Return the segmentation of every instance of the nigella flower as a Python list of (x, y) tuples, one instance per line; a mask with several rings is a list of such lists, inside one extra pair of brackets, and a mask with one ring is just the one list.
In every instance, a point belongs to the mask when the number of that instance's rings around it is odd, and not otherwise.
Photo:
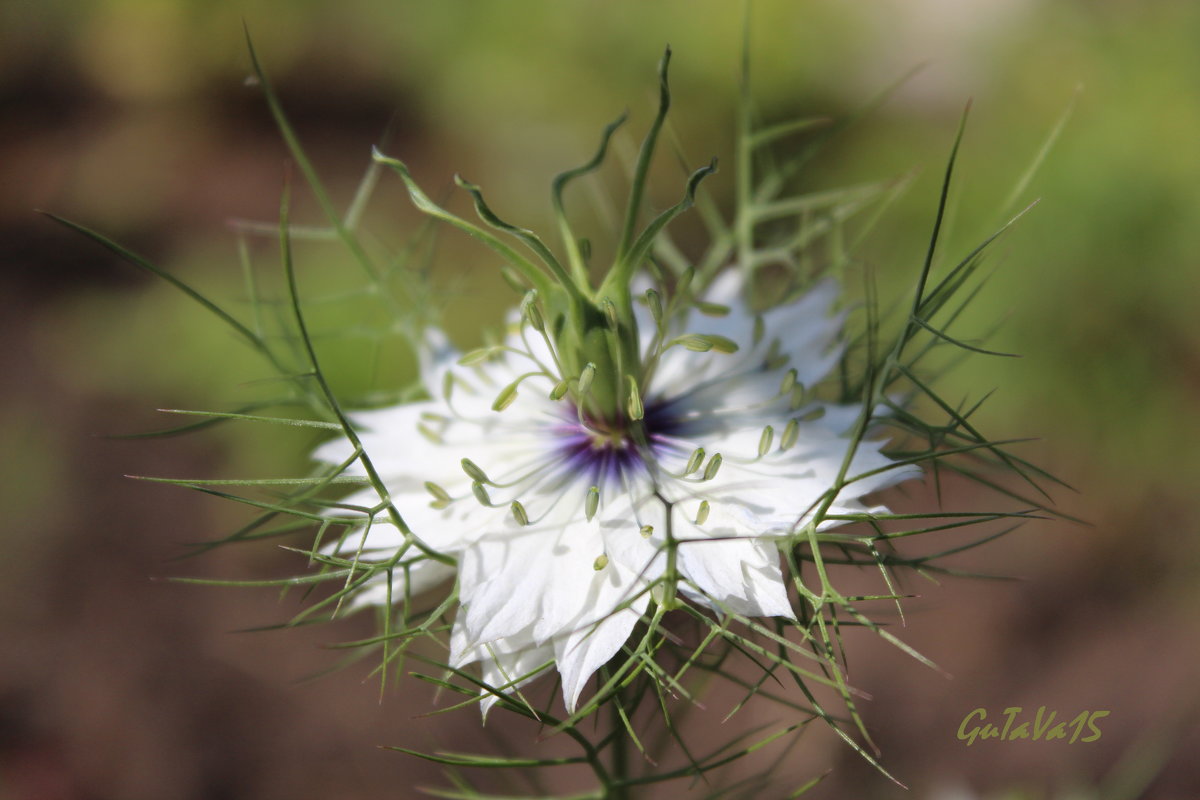
[[(965, 412), (938, 396), (924, 378), (924, 356), (942, 347), (1001, 356), (947, 331), (971, 300), (982, 253), (1006, 225), (937, 277), (933, 270), (962, 125), (951, 151), (929, 245), (907, 314), (888, 323), (868, 287), (865, 326), (847, 334), (832, 275), (854, 262), (844, 223), (869, 203), (894, 197), (902, 181), (795, 195), (789, 185), (817, 143), (781, 160), (760, 158), (773, 144), (814, 128), (816, 118), (757, 124), (744, 71), (737, 123), (735, 198), (731, 220), (711, 200), (701, 219), (711, 236), (702, 253), (676, 246), (666, 226), (695, 203), (697, 188), (717, 162), (690, 173), (681, 201), (652, 216), (645, 214), (647, 175), (670, 102), (667, 50), (660, 64), (660, 106), (637, 155), (621, 225), (609, 226), (611, 261), (596, 264), (590, 242), (576, 236), (565, 210), (567, 184), (599, 168), (619, 119), (606, 128), (594, 158), (555, 177), (551, 197), (560, 240), (557, 254), (534, 232), (499, 219), (473, 184), (455, 179), (471, 195), (480, 225), (445, 210), (420, 189), (403, 163), (380, 153), (345, 218), (336, 215), (251, 50), (258, 82), (332, 228), (307, 234), (341, 239), (370, 280), (364, 291), (347, 293), (387, 312), (385, 327), (362, 332), (416, 343), (427, 400), (348, 415), (332, 388), (306, 318), (293, 258), (286, 191), (281, 206), (279, 240), (291, 317), (279, 338), (264, 313), (245, 323), (190, 286), (96, 233), (67, 222), (131, 263), (165, 278), (232, 328), (290, 387), (281, 417), (260, 401), (233, 412), (175, 412), (213, 418), (160, 433), (173, 434), (229, 419), (339, 432), (314, 455), (330, 467), (301, 479), (163, 480), (249, 504), (263, 513), (218, 544), (278, 536), (318, 523), (311, 559), (323, 565), (319, 574), (265, 582), (283, 586), (345, 581), (292, 622), (323, 608), (380, 607), (383, 633), (355, 646), (381, 646), (384, 668), (415, 639), (450, 628), (448, 658), (433, 660), (454, 672), (477, 664), (482, 673), (482, 711), (552, 667), (558, 670), (569, 718), (559, 721), (524, 702), (515, 709), (571, 734), (602, 787), (594, 796), (625, 797), (631, 787), (706, 773), (800, 726), (792, 726), (750, 746), (730, 743), (685, 769), (631, 776), (625, 742), (641, 745), (629, 722), (649, 681), (685, 695), (681, 677), (701, 655), (660, 626), (666, 612), (680, 607), (709, 628), (701, 646), (734, 649), (792, 674), (820, 716), (876, 768), (884, 769), (810, 693), (809, 681), (837, 691), (858, 734), (869, 739), (846, 679), (840, 624), (863, 625), (927, 664), (933, 664), (880, 626), (859, 603), (901, 599), (890, 578), (893, 567), (917, 568), (1013, 529), (930, 556), (890, 549), (898, 537), (1027, 518), (1048, 508), (995, 482), (997, 467), (1044, 493), (1037, 478), (1055, 479), (980, 434)], [(380, 268), (353, 228), (380, 166), (397, 173), (418, 210), (466, 233), (495, 252), (508, 284), (526, 295), (500, 344), (460, 355), (432, 320), (426, 271), (408, 269), (408, 249)], [(955, 473), (1023, 503), (1023, 511), (892, 514), (865, 498), (948, 458)], [(830, 582), (830, 564), (878, 568), (887, 590), (883, 594), (845, 596)], [(450, 766), (537, 767), (566, 763), (561, 759), (502, 759), (450, 753), (424, 756)], [(593, 743), (575, 724), (608, 700), (615, 703), (611, 730), (598, 725)], [(886, 422), (903, 440), (886, 453), (872, 428)], [(213, 484), (267, 488), (265, 500), (214, 490)], [(364, 488), (334, 503), (324, 491), (346, 481)], [(604, 681), (591, 701), (579, 703), (587, 682), (599, 672)], [(795, 653), (817, 658), (819, 672), (792, 663)], [(916, 413), (925, 399), (939, 412), (935, 422)], [(440, 587), (444, 594), (428, 606), (413, 599)], [(867, 523), (861, 532), (823, 530), (849, 522)], [(424, 678), (472, 694), (442, 676)], [(680, 739), (663, 706), (667, 732)]]
[[(675, 575), (682, 598), (716, 612), (753, 617), (794, 617), (779, 549), (805, 525), (841, 474), (867, 476), (845, 487), (825, 510), (831, 514), (861, 512), (863, 496), (915, 474), (910, 468), (881, 469), (891, 463), (874, 442), (849, 439), (862, 407), (820, 402), (811, 392), (842, 356), (839, 340), (844, 314), (832, 311), (838, 285), (826, 279), (795, 302), (755, 315), (746, 304), (741, 273), (729, 268), (714, 281), (698, 308), (664, 321), (654, 291), (634, 312), (641, 371), (626, 402), (604, 411), (582, 402), (597, 379), (595, 364), (585, 365), (568, 396), (557, 367), (561, 358), (534, 307), (514, 316), (504, 345), (461, 358), (438, 330), (429, 331), (422, 380), (433, 399), (357, 414), (362, 441), (406, 525), (426, 546), (455, 559), (456, 567), (426, 557), (410, 564), (405, 588), (395, 570), (389, 597), (401, 598), (456, 578), (460, 605), (453, 625), (449, 663), (455, 668), (479, 661), (485, 683), (507, 691), (518, 687), (551, 661), (558, 665), (566, 707), (573, 711), (589, 677), (621, 650), (647, 606), (675, 594), (662, 580)], [(346, 558), (386, 560), (406, 539), (391, 522), (380, 519), (343, 539), (336, 552)], [(389, 596), (386, 573), (380, 573), (355, 597), (356, 604), (382, 604)], [(340, 439), (320, 447), (316, 457), (333, 464), (348, 461), (352, 446)], [(346, 505), (374, 506), (373, 494), (348, 497)], [(485, 712), (497, 698), (489, 693), (482, 701)]]

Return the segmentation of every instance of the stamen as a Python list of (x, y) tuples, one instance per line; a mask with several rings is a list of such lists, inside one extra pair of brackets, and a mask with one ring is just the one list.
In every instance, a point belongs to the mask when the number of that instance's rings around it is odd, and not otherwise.
[(712, 480), (717, 474), (723, 461), (722, 455), (718, 453), (711, 458), (704, 472), (703, 479), (706, 480)]
[(826, 409), (824, 405), (820, 405), (815, 408), (804, 415), (800, 419), (805, 422), (815, 421), (820, 419), (826, 414)]
[(658, 292), (653, 289), (648, 289), (645, 294), (651, 315), (656, 325), (661, 326), (663, 318), (663, 308), (661, 298)]
[(797, 385), (797, 372), (795, 368), (788, 370), (782, 381), (779, 394), (783, 395), (790, 394)]
[(582, 370), (578, 379), (577, 388), (579, 394), (581, 398), (587, 395), (595, 376), (596, 368), (595, 364), (588, 362)]
[(637, 383), (633, 376), (627, 374), (627, 378), (630, 386), (630, 392), (627, 411), (631, 420), (641, 420), (644, 416), (644, 408)]
[(472, 491), (477, 501), (482, 505), (486, 507), (493, 507), (486, 489), (481, 482), (474, 482), (472, 485)]
[(676, 284), (675, 293), (673, 299), (685, 298), (689, 291), (694, 278), (696, 271), (694, 266), (689, 266), (683, 273)]
[(734, 341), (726, 337), (715, 334), (686, 334), (673, 339), (669, 346), (679, 344), (686, 349), (695, 352), (708, 352), (714, 350), (719, 353), (728, 354), (737, 352), (738, 346)]
[(799, 421), (793, 417), (787, 424), (782, 435), (781, 440), (780, 448), (785, 451), (789, 449), (797, 443), (799, 432)]
[(790, 360), (790, 356), (780, 352), (781, 344), (779, 338), (774, 338), (770, 345), (764, 363), (764, 369), (771, 371), (781, 368), (787, 364)]
[(523, 377), (521, 377), (509, 384), (501, 391), (492, 404), (492, 410), (498, 412), (502, 411), (511, 405), (515, 400), (518, 394), (517, 388)]
[(586, 517), (589, 522), (593, 519), (598, 509), (599, 499), (599, 488), (593, 485), (589, 490), (585, 502), (585, 509)]
[(721, 317), (727, 316), (731, 312), (731, 308), (726, 305), (702, 301), (697, 301), (695, 304), (696, 309), (706, 316)]
[(498, 346), (482, 347), (468, 352), (458, 359), (457, 364), (466, 367), (473, 367), (483, 363), (496, 357), (507, 349), (504, 345)]
[(436, 499), (429, 504), (436, 509), (443, 509), (451, 504), (452, 498), (446, 490), (434, 482), (426, 481), (424, 484), (425, 489)]
[(486, 473), (469, 458), (463, 458), (460, 463), (463, 470), (473, 481), (483, 484), (491, 483)]
[(609, 326), (611, 330), (616, 331), (619, 325), (617, 310), (615, 303), (609, 298), (606, 297), (601, 300), (601, 308), (607, 320)]
[(763, 429), (758, 446), (758, 454), (759, 458), (764, 457), (770, 450), (773, 443), (774, 435), (774, 431), (772, 426), (768, 425)]
[(528, 320), (531, 327), (540, 333), (545, 331), (545, 324), (544, 319), (537, 301), (537, 289), (530, 289), (523, 299), (521, 306), (521, 311), (524, 318)]
[(417, 431), (425, 438), (431, 442), (438, 445), (442, 445), (444, 441), (441, 436), (427, 425), (423, 423), (417, 423)]

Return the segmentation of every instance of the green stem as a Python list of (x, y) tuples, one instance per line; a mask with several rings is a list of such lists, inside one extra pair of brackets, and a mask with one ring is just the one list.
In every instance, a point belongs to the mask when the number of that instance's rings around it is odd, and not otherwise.
[(737, 114), (735, 184), (736, 209), (734, 219), (734, 238), (736, 243), (737, 265), (748, 277), (752, 275), (751, 255), (753, 251), (754, 222), (752, 218), (753, 184), (753, 167), (752, 116), (750, 95), (749, 36), (749, 19), (750, 7), (748, 2), (745, 8), (746, 18), (743, 24), (742, 69)]
[(628, 800), (628, 741), (620, 714), (619, 697), (614, 697), (610, 703), (610, 715), (612, 719), (613, 733), (611, 764), (609, 772), (611, 781), (606, 787), (604, 800)]
[(643, 141), (636, 164), (624, 221), (615, 260), (619, 263), (624, 261), (634, 241), (637, 220), (644, 194), (648, 171), (658, 136), (670, 107), (670, 93), (668, 81), (668, 69), (672, 51), (667, 47), (659, 65), (660, 97), (658, 111), (650, 129)]

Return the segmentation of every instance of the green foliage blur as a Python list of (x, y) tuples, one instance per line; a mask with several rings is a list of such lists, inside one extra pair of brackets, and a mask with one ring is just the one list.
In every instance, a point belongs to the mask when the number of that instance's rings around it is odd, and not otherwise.
[[(276, 220), (287, 156), (250, 75), (243, 23), (337, 205), (348, 205), (377, 145), (405, 160), (431, 194), (467, 210), (451, 179), (456, 171), (483, 187), (493, 208), (526, 227), (550, 232), (549, 179), (588, 157), (603, 126), (628, 107), (635, 135), (653, 115), (655, 64), (665, 44), (674, 49), (672, 124), (691, 167), (721, 156), (726, 169), (705, 187), (727, 207), (743, 8), (726, 0), (492, 0), (285, 2), (274, 0), (50, 0), (0, 5), (0, 172), (6, 179), (0, 209), (6, 379), (0, 409), (5, 454), (0, 503), (11, 520), (0, 540), (16, 558), (3, 568), (5, 603), (33, 596), (55, 547), (72, 542), (95, 497), (70, 481), (81, 437), (168, 428), (155, 408), (227, 408), (262, 393), (256, 359), (197, 306), (31, 211), (43, 208), (101, 231), (247, 314), (245, 275), (227, 219)], [(1010, 212), (1041, 199), (1004, 240), (986, 293), (957, 330), (981, 338), (1003, 321), (986, 347), (1023, 354), (1023, 359), (974, 358), (941, 385), (969, 405), (997, 387), (978, 417), (992, 437), (1040, 436), (1027, 453), (1080, 490), (1056, 495), (1064, 510), (1094, 523), (1090, 529), (1054, 527), (997, 546), (1004, 571), (1066, 586), (1062, 593), (1127, 621), (1162, 607), (1197, 611), (1200, 517), (1191, 498), (1200, 480), (1200, 329), (1197, 236), (1200, 226), (1200, 4), (1167, 0), (892, 0), (877, 2), (758, 0), (750, 20), (752, 90), (765, 119), (849, 115), (917, 65), (923, 68), (815, 160), (801, 185), (814, 189), (901, 176), (915, 169), (917, 179), (887, 214), (863, 256), (887, 294), (911, 285), (927, 242), (943, 167), (962, 108), (972, 100), (943, 266), (997, 228)], [(487, 251), (442, 230), (431, 263), (452, 335), (468, 347), (514, 302)], [(296, 475), (314, 439), (226, 425), (205, 465), (214, 475)], [(320, 343), (336, 385), (352, 395), (398, 386), (412, 375), (412, 357), (393, 341), (367, 345), (351, 336)], [(402, 247), (423, 224), (397, 185), (384, 178), (364, 224), (383, 246)], [(351, 260), (331, 244), (299, 249), (302, 291), (317, 297), (353, 285)], [(1058, 120), (1074, 109), (1038, 174), (1011, 210), (1001, 207)], [(661, 207), (678, 196), (683, 172), (665, 155), (656, 167), (654, 203)], [(313, 310), (322, 331), (365, 325), (352, 301)], [(260, 281), (278, 281), (278, 264), (268, 236), (251, 248)], [(320, 224), (311, 196), (297, 188), (295, 222)], [(1166, 627), (1165, 638), (1194, 643), (1195, 625)], [(613, 193), (623, 186), (619, 167), (603, 177)], [(216, 526), (237, 518), (224, 508), (209, 511)], [(1193, 646), (1164, 641), (1170, 654)]]

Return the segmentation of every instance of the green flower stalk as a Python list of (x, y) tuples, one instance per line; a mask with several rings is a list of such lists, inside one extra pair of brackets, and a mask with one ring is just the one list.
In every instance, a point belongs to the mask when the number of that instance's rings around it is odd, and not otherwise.
[[(559, 175), (553, 183), (553, 207), (568, 258), (565, 266), (534, 232), (503, 221), (488, 206), (479, 187), (457, 176), (456, 184), (471, 194), (480, 219), (489, 227), (517, 238), (534, 254), (533, 260), (520, 254), (490, 232), (457, 217), (435, 204), (414, 180), (402, 161), (375, 152), (375, 159), (401, 176), (417, 208), (468, 233), (496, 251), (532, 289), (522, 306), (538, 333), (549, 338), (571, 400), (590, 418), (622, 435), (641, 436), (638, 425), (623, 411), (645, 376), (631, 284), (644, 265), (659, 235), (671, 220), (692, 207), (699, 183), (716, 169), (716, 160), (691, 174), (687, 181), (683, 198), (639, 231), (638, 227), (649, 165), (670, 104), (668, 69), (671, 54), (668, 48), (660, 64), (661, 93), (659, 111), (641, 147), (614, 262), (599, 287), (590, 286), (587, 266), (565, 211), (563, 194), (569, 183), (601, 166), (612, 135), (624, 121), (623, 116), (605, 129), (597, 154), (587, 164)], [(586, 395), (579, 391), (579, 378), (591, 364), (591, 379)]]

